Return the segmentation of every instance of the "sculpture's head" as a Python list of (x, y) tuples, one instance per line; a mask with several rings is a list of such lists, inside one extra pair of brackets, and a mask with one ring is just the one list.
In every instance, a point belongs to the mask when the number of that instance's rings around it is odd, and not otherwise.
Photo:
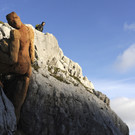
[(21, 28), (22, 23), (19, 16), (14, 12), (12, 12), (6, 16), (6, 18), (8, 22), (8, 24), (14, 28), (19, 29)]

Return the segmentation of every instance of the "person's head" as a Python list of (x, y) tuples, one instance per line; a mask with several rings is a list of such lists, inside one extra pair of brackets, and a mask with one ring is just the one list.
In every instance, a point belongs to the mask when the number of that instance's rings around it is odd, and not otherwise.
[(44, 26), (45, 24), (45, 22), (42, 22), (41, 25)]
[(12, 12), (6, 16), (6, 18), (8, 22), (8, 24), (14, 28), (19, 29), (21, 28), (22, 23), (19, 16), (14, 12)]

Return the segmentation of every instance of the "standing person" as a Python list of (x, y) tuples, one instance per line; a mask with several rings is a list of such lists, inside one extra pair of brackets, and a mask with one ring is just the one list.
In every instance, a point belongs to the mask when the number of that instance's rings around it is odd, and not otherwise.
[(45, 22), (40, 23), (42, 24), (38, 24), (35, 26), (35, 30), (36, 29), (40, 31), (43, 32), (43, 28), (45, 24)]

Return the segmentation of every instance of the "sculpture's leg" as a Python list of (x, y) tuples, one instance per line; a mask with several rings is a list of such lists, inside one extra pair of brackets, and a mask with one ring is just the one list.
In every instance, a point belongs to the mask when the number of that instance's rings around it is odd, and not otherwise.
[(14, 94), (13, 100), (13, 104), (15, 108), (15, 112), (17, 120), (17, 124), (19, 122), (20, 114), (20, 112), (22, 105), (23, 104), (26, 97), (27, 92), (29, 84), (29, 77), (25, 76), (24, 76), (20, 77), (21, 78), (17, 81), (16, 88), (16, 92)]

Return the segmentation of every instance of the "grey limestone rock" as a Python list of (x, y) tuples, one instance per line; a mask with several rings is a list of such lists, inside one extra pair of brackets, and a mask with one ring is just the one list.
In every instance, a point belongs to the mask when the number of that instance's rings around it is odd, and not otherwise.
[[(84, 77), (82, 73), (82, 70), (78, 63), (74, 62), (68, 58), (69, 57), (64, 56), (63, 52), (59, 46), (57, 40), (52, 34), (48, 33), (45, 34), (41, 32), (36, 30), (30, 25), (27, 25), (32, 27), (35, 33), (35, 45), (37, 58), (38, 58), (37, 62), (39, 67), (42, 68), (46, 67), (50, 69), (50, 68), (56, 71), (58, 68), (60, 73), (61, 72), (65, 74), (66, 78), (67, 81), (72, 82), (72, 80), (76, 80), (74, 78), (78, 79), (82, 84), (89, 88), (94, 89), (92, 82), (87, 79), (84, 79)], [(58, 74), (56, 73), (58, 72), (54, 72), (56, 77)]]
[(46, 75), (42, 75), (42, 71), (39, 70), (38, 72), (33, 72), (29, 88), (27, 97), (22, 109), (21, 115), (21, 119), (20, 124), (24, 133), (27, 135), (84, 135), (128, 135), (128, 128), (126, 124), (115, 114), (107, 104), (103, 102), (95, 95), (86, 90), (86, 89), (83, 85), (75, 86), (72, 84), (67, 84), (58, 80), (52, 76), (47, 75), (49, 71), (45, 71)]
[(9, 100), (4, 93), (2, 88), (0, 86), (0, 135), (13, 135), (16, 129), (16, 117), (14, 112), (14, 108), (12, 104)]

